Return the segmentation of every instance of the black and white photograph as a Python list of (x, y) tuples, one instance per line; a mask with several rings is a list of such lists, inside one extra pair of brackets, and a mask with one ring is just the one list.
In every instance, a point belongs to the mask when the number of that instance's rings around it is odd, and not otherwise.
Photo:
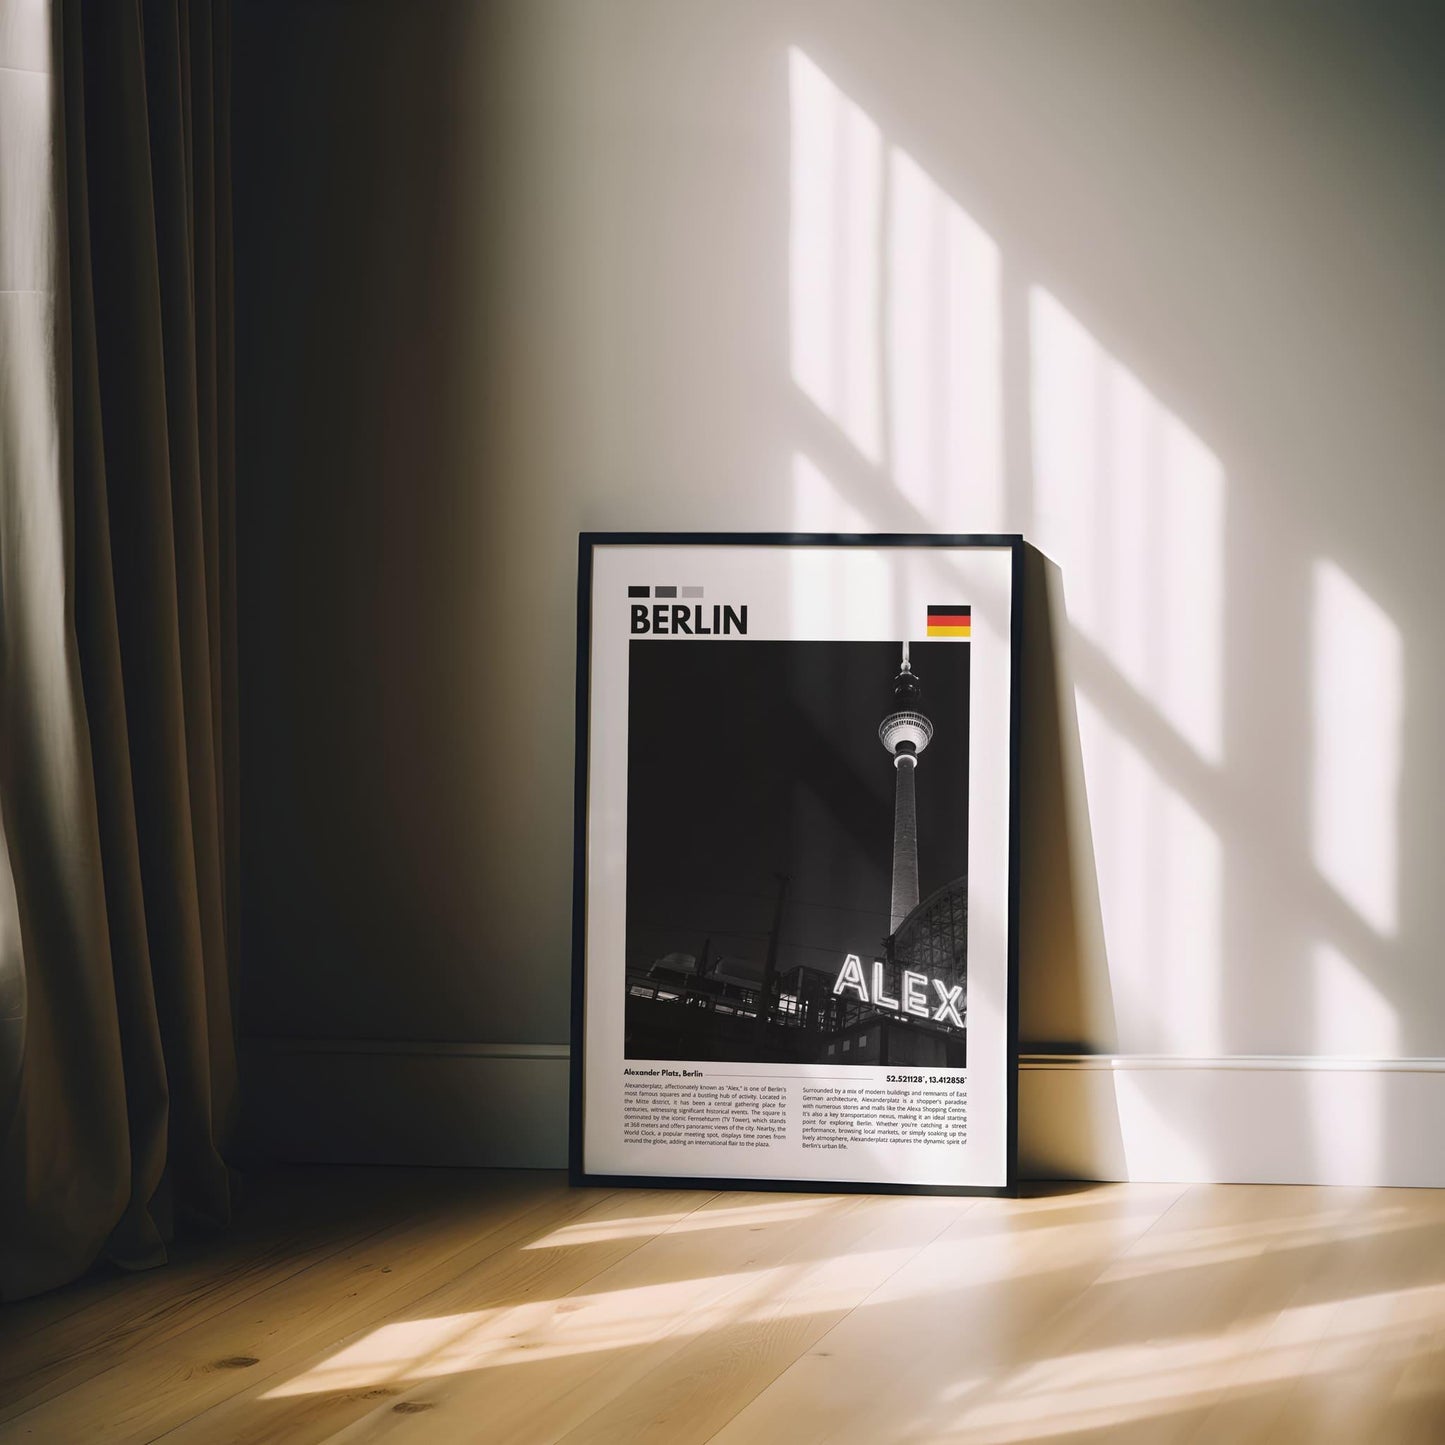
[(967, 1057), (968, 782), (969, 648), (966, 628), (933, 626), (943, 640), (894, 642), (631, 639), (629, 688), (625, 1054), (628, 1059), (964, 1068)]

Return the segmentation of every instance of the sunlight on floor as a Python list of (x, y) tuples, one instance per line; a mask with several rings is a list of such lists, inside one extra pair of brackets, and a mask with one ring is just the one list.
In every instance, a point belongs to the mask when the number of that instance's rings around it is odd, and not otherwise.
[(1351, 1208), (1324, 1209), (1313, 1215), (1296, 1215), (1170, 1231), (1155, 1236), (1145, 1235), (1128, 1253), (1100, 1275), (1100, 1283), (1117, 1283), (1184, 1268), (1218, 1265), (1261, 1256), (1270, 1247), (1298, 1249), (1372, 1239), (1386, 1234), (1415, 1227), (1417, 1222), (1406, 1209), (1386, 1207), (1361, 1213)]
[[(1112, 1237), (1157, 1213), (1157, 1197), (1143, 1192), (1129, 1197), (1107, 1188), (1033, 1200), (967, 1201), (933, 1198), (880, 1201), (851, 1196), (703, 1207), (676, 1221), (665, 1213), (567, 1225), (519, 1247), (519, 1254), (542, 1248), (558, 1250), (647, 1235), (645, 1272), (656, 1282), (579, 1290), (557, 1297), (545, 1293), (546, 1274), (531, 1276), (538, 1298), (390, 1323), (354, 1340), (324, 1362), (267, 1392), (267, 1399), (391, 1385), (522, 1363), (631, 1348), (665, 1336), (679, 1341), (741, 1325), (757, 1325), (850, 1309), (875, 1286), (890, 1280), (890, 1304), (970, 1287), (997, 1287), (1087, 1257), (1100, 1238)], [(798, 1238), (782, 1261), (772, 1266), (695, 1275), (698, 1231), (711, 1228), (758, 1230), (761, 1238)], [(855, 1216), (863, 1222), (852, 1248), (814, 1258), (806, 1247), (812, 1220)], [(899, 1272), (931, 1238), (931, 1267), (928, 1273), (900, 1277)], [(1042, 1226), (1033, 1218), (1041, 1213), (1060, 1218)], [(1026, 1246), (1011, 1236), (1026, 1231)]]
[(1117, 1427), (1164, 1413), (1199, 1408), (1292, 1381), (1334, 1379), (1360, 1366), (1405, 1365), (1418, 1354), (1445, 1314), (1445, 1286), (1435, 1284), (1352, 1298), (1345, 1307), (1335, 1300), (1293, 1306), (1257, 1317), (1247, 1329), (1079, 1350), (1013, 1371), (1004, 1378), (982, 1377), (957, 1383), (945, 1395), (960, 1411), (949, 1423), (977, 1445), (1010, 1445), (1066, 1428), (1072, 1432)]
[[(629, 1348), (666, 1335), (684, 1339), (737, 1324), (850, 1308), (857, 1298), (855, 1278), (885, 1278), (917, 1252), (915, 1243), (891, 1250), (854, 1252), (834, 1258), (707, 1276), (704, 1281), (687, 1278), (539, 1300), (381, 1326), (315, 1368), (267, 1393), (272, 1398), (425, 1379), (522, 1363)], [(785, 1289), (796, 1293), (803, 1279), (813, 1284), (800, 1299), (777, 1298)]]
[[(737, 1228), (812, 1217), (829, 1212), (839, 1201), (832, 1196), (819, 1196), (812, 1199), (789, 1200), (766, 1204), (686, 1210), (668, 1228), (671, 1234), (732, 1227)], [(657, 1215), (566, 1225), (522, 1247), (529, 1249), (563, 1248), (629, 1238), (654, 1236), (660, 1228)]]
[[(545, 1275), (498, 1273), (514, 1281), (506, 1303), (386, 1323), (359, 1336), (319, 1364), (265, 1392), (265, 1400), (409, 1387), (457, 1376), (473, 1377), (472, 1402), (485, 1409), (485, 1373), (524, 1366), (539, 1389), (563, 1380), (571, 1391), (630, 1370), (647, 1371), (704, 1337), (744, 1352), (778, 1338), (817, 1342), (817, 1362), (873, 1339), (865, 1376), (892, 1382), (890, 1438), (960, 1439), (1009, 1445), (1067, 1430), (1103, 1429), (1221, 1405), (1245, 1409), (1257, 1395), (1326, 1382), (1336, 1388), (1354, 1372), (1405, 1376), (1439, 1356), (1445, 1329), (1445, 1283), (1363, 1288), (1359, 1269), (1405, 1258), (1391, 1241), (1439, 1219), (1407, 1196), (1370, 1203), (1349, 1196), (1277, 1195), (1286, 1208), (1258, 1215), (1259, 1199), (1214, 1191), (1198, 1224), (1148, 1229), (1168, 1216), (1168, 1202), (1143, 1185), (1020, 1201), (832, 1201), (859, 1226), (851, 1244), (816, 1257), (790, 1240), (807, 1218), (758, 1205), (787, 1254), (777, 1264), (698, 1275), (696, 1245), (660, 1215), (652, 1242), (585, 1286), (559, 1296), (544, 1292)], [(961, 1327), (951, 1364), (929, 1380), (913, 1370), (908, 1321), (927, 1331)], [(1025, 1328), (1030, 1303), (1081, 1270), (1096, 1304), (1052, 1313)], [(1298, 1269), (1302, 1251), (1324, 1251), (1331, 1271), (1314, 1282)], [(1428, 1409), (1439, 1402), (1427, 1371), (1413, 1385)], [(749, 1205), (711, 1210), (736, 1226), (755, 1210)], [(1206, 1327), (1216, 1312), (1229, 1328)], [(823, 1345), (833, 1323), (848, 1322)], [(887, 1233), (888, 1247), (866, 1247)], [(567, 1243), (593, 1242), (579, 1231)]]

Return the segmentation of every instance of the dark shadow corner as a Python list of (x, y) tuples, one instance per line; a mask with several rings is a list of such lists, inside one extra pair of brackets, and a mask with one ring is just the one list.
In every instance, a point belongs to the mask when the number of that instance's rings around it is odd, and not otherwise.
[(1107, 962), (1075, 700), (1068, 660), (1062, 571), (1047, 556), (1031, 545), (1025, 547), (1023, 606), (1022, 734), (1020, 741), (1020, 906), (1019, 957), (1021, 1082), (1020, 1093), (1020, 1154), (1023, 1173), (1037, 1177), (1069, 1177), (1091, 1162), (1109, 1177), (1124, 1177), (1124, 1158), (1111, 1072), (1107, 1068), (1079, 1070), (1072, 1056), (1110, 1053), (1117, 1048), (1117, 1032)]

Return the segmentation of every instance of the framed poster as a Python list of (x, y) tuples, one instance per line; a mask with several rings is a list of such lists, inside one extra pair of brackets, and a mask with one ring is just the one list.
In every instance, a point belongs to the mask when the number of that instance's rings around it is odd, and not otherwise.
[(1022, 540), (1016, 536), (583, 534), (579, 562), (571, 1170), (574, 1183), (965, 1193), (1010, 1193), (1016, 1176), (1017, 760)]

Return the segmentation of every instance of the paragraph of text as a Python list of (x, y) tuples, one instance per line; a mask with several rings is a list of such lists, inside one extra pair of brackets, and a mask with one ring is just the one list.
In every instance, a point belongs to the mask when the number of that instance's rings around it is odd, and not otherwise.
[(916, 1144), (941, 1146), (966, 1144), (966, 1091), (963, 1086), (921, 1089), (899, 1089), (827, 1085), (802, 1089), (801, 1145), (806, 1149), (844, 1149), (857, 1144)]
[(625, 1080), (623, 1103), (624, 1141), (629, 1144), (767, 1147), (786, 1140), (786, 1089), (782, 1086), (745, 1081), (637, 1080)]

